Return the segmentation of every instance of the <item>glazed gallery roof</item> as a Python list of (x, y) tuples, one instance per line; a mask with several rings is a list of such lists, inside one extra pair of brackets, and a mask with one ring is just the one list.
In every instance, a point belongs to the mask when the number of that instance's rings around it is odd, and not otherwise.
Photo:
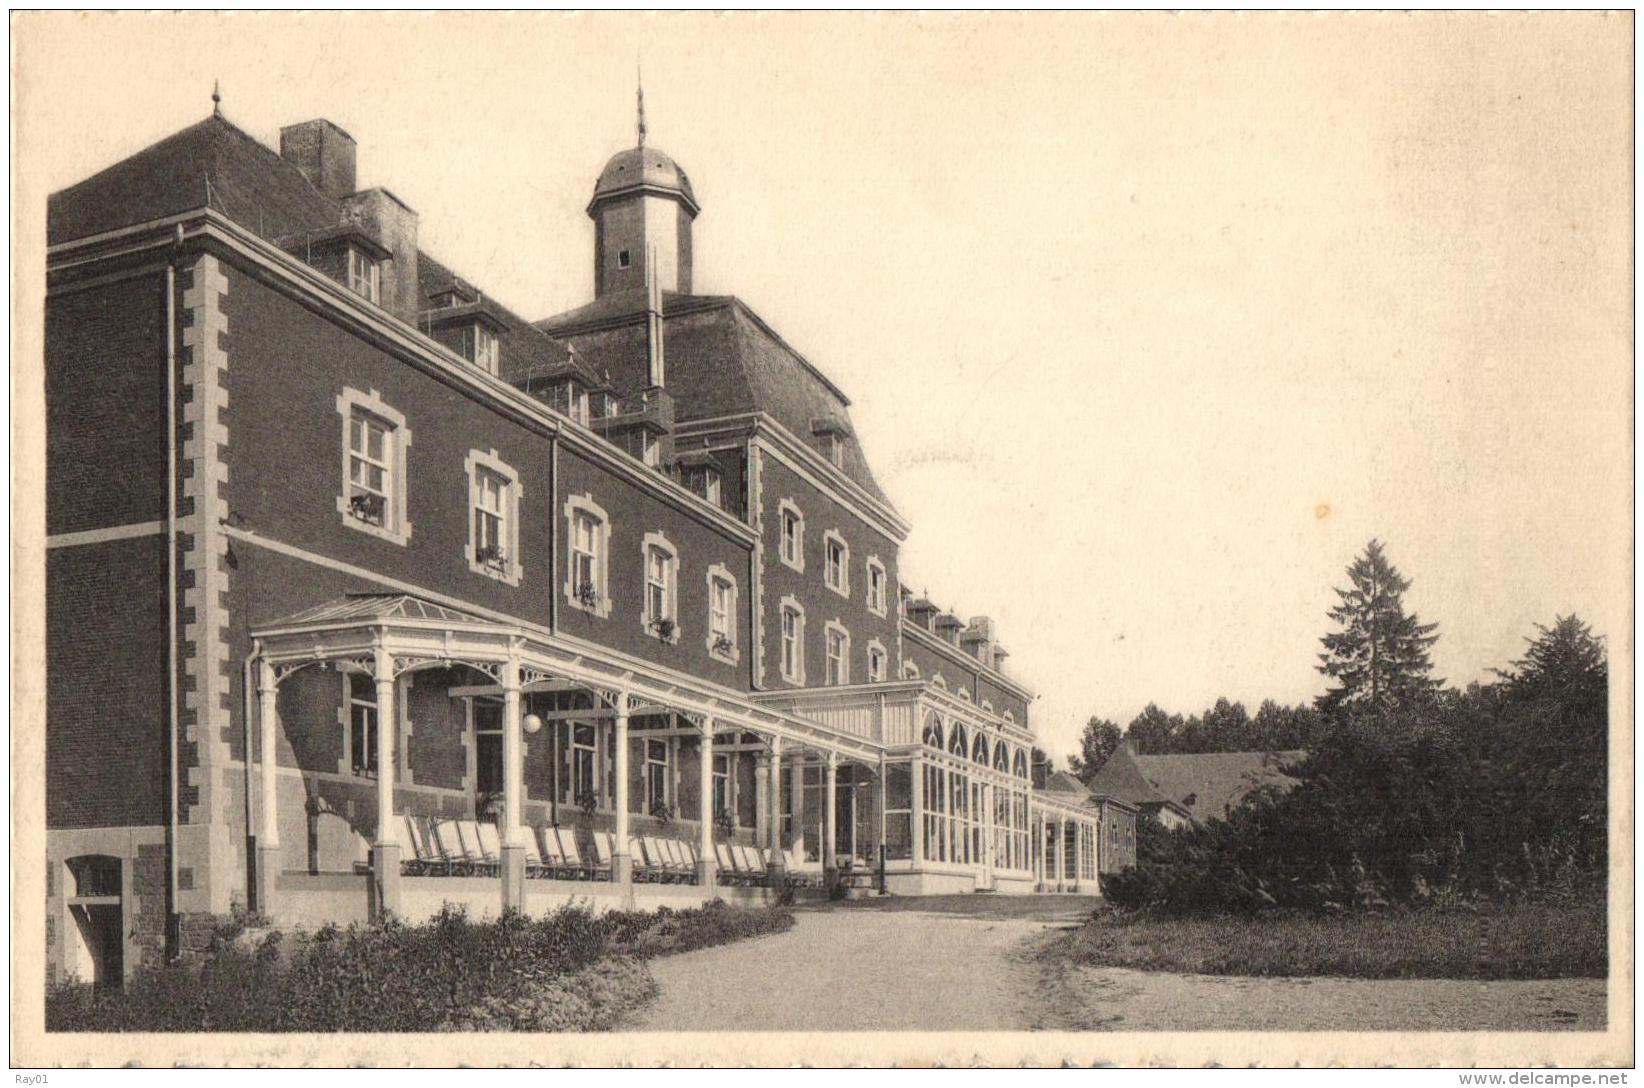
[(487, 622), (480, 617), (409, 594), (350, 593), (304, 610), (265, 626), (275, 628), (397, 621), (431, 621), (441, 623), (482, 624)]

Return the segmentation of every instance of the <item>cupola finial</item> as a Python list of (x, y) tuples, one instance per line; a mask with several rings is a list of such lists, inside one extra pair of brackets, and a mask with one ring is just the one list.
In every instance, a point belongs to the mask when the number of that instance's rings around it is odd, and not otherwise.
[(214, 82), (212, 95), (213, 107), (213, 116), (219, 118), (222, 116), (220, 104), (221, 103), (220, 86), (220, 81), (214, 78)]
[(642, 69), (636, 61), (637, 109), (637, 146), (641, 148), (645, 147), (646, 129), (644, 106), (644, 99), (642, 75)]

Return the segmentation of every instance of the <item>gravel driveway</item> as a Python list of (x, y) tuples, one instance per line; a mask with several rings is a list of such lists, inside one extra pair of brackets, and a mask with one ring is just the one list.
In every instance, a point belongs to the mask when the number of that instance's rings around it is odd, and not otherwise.
[[(881, 910), (864, 903), (796, 911), (796, 925), (788, 932), (650, 961), (661, 995), (628, 1029), (646, 1031), (732, 1030), (829, 1031), (878, 1031), (1023, 1030), (1037, 1026), (1039, 967), (1026, 955), (1028, 941), (1055, 925), (1073, 924), (1095, 902), (1071, 897), (1044, 900), (1032, 911), (1025, 896), (1014, 902), (999, 900), (1002, 917), (955, 908), (949, 900), (934, 900), (910, 910), (911, 900), (895, 900)], [(990, 897), (964, 897), (985, 904)]]
[(1445, 980), (1270, 979), (1184, 975), (1046, 963), (1033, 954), (1053, 930), (1080, 922), (1096, 901), (1072, 897), (967, 897), (875, 900), (796, 911), (796, 925), (788, 932), (650, 961), (661, 995), (624, 1027), (642, 1031), (838, 1031), (1115, 1030), (1119, 1031), (1358, 1030), (1505, 1031), (1602, 1030), (1605, 1019), (1606, 981), (1589, 979), (1492, 982)]

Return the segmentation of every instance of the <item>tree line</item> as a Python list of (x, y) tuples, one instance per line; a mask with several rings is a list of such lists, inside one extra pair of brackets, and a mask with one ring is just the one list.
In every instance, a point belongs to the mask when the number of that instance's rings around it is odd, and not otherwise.
[(1311, 706), (1286, 707), (1265, 701), (1254, 716), (1225, 698), (1201, 715), (1184, 719), (1150, 705), (1122, 732), (1114, 723), (1092, 718), (1071, 768), (1087, 780), (1125, 737), (1142, 753), (1300, 749), (1307, 753), (1289, 771), (1301, 781), (1289, 792), (1259, 791), (1222, 819), (1170, 834), (1150, 825), (1140, 830), (1137, 868), (1103, 883), (1114, 902), (1180, 912), (1266, 909), (1283, 906), (1320, 910), (1366, 909), (1389, 904), (1542, 895), (1602, 895), (1607, 863), (1607, 656), (1603, 639), (1575, 614), (1536, 627), (1523, 657), (1496, 672), (1494, 680), (1457, 690), (1430, 675), (1437, 626), (1406, 612), (1402, 596), (1411, 583), (1391, 564), (1380, 541), (1373, 541), (1348, 569), (1317, 665), (1331, 685)]

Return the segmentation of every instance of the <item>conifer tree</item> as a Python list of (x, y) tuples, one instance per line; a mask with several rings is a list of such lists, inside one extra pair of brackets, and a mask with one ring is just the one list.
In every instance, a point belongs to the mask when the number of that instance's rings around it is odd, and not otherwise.
[(1440, 682), (1431, 678), (1430, 647), (1437, 641), (1436, 624), (1424, 624), (1404, 610), (1403, 594), (1412, 584), (1387, 559), (1380, 540), (1371, 540), (1364, 553), (1348, 567), (1349, 587), (1336, 589), (1340, 602), (1328, 615), (1341, 629), (1323, 636), (1319, 670), (1331, 678), (1336, 685), (1319, 700), (1321, 707), (1357, 706), (1374, 711), (1390, 709), (1436, 690)]

